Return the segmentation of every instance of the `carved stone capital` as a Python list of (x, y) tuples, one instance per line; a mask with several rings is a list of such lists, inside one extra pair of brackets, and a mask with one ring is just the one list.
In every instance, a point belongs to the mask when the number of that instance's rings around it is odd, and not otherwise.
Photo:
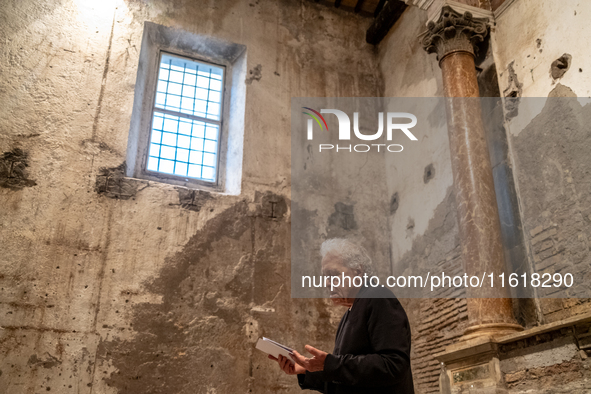
[(430, 21), (427, 26), (428, 30), (420, 35), (421, 44), (428, 53), (436, 53), (438, 61), (442, 59), (447, 55), (451, 53), (461, 51), (470, 53), (476, 57), (479, 53), (479, 45), (484, 42), (488, 35), (488, 18), (474, 18), (470, 12), (465, 12), (461, 14), (449, 6), (444, 6), (437, 22)]

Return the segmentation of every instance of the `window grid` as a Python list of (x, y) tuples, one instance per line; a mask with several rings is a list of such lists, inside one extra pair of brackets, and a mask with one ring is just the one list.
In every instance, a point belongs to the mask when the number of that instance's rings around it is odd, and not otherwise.
[[(147, 163), (147, 170), (162, 173), (214, 182), (216, 181), (218, 147), (221, 122), (220, 118), (223, 81), (223, 68), (163, 53), (160, 62)], [(197, 101), (205, 101), (205, 108), (200, 104), (202, 108), (196, 108)], [(196, 68), (187, 68), (188, 64)]]

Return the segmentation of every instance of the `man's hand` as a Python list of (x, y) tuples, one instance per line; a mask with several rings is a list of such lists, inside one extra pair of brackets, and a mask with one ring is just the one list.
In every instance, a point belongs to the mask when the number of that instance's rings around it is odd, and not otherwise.
[(301, 374), (305, 374), (306, 369), (290, 360), (286, 357), (280, 354), (278, 358), (273, 357), (272, 355), (268, 355), (268, 358), (278, 362), (280, 367), (286, 374), (291, 375)]
[(311, 372), (322, 371), (324, 368), (324, 363), (328, 353), (324, 352), (313, 347), (309, 345), (305, 345), (305, 349), (314, 356), (312, 358), (308, 358), (303, 356), (294, 350), (291, 355), (296, 362), (300, 366)]

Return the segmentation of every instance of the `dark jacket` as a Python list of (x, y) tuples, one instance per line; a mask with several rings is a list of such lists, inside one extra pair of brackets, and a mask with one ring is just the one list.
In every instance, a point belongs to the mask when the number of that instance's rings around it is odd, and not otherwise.
[(345, 313), (338, 327), (333, 354), (327, 354), (323, 371), (297, 375), (299, 384), (302, 389), (311, 389), (327, 394), (381, 393), (396, 394), (414, 394), (413, 382), (410, 363), (411, 333), (407, 316), (399, 301), (389, 289), (382, 287), (362, 287), (350, 310)]

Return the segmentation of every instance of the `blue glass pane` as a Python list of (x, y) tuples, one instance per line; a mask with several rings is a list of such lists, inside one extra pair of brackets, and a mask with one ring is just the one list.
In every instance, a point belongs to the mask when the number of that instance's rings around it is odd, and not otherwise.
[(161, 113), (155, 110), (148, 154), (149, 155), (146, 166), (146, 170), (215, 182), (217, 171), (217, 159), (219, 135), (219, 125)]
[(146, 170), (211, 181), (215, 181), (217, 173), (217, 157), (219, 146), (219, 125), (203, 121), (198, 121), (182, 116), (160, 113), (159, 109), (173, 111), (177, 113), (195, 116), (218, 121), (221, 119), (223, 93), (224, 68), (168, 54), (162, 54), (156, 89), (155, 106)]
[(211, 167), (208, 167), (204, 166), (202, 170), (202, 178), (207, 180), (211, 180), (213, 181), (215, 177), (215, 169)]
[(192, 150), (203, 151), (204, 141), (202, 138), (192, 138), (190, 147)]
[(153, 129), (152, 134), (151, 142), (156, 143), (160, 143), (161, 141), (161, 132)]
[(179, 124), (179, 128), (178, 130), (179, 134), (187, 135), (191, 135), (192, 125), (193, 124), (189, 121), (181, 121)]
[(176, 148), (167, 146), (161, 146), (160, 153), (160, 157), (161, 157), (166, 159), (175, 160), (176, 150)]
[(177, 134), (170, 133), (166, 133), (166, 132), (162, 134), (162, 144), (170, 146), (174, 146), (173, 147), (177, 145)]
[(194, 164), (202, 164), (202, 159), (203, 153), (204, 152), (191, 150), (190, 153), (189, 163)]
[(203, 151), (204, 150), (205, 152), (214, 153), (214, 155), (217, 151), (216, 146), (216, 142), (214, 141), (209, 140), (205, 140), (204, 147)]
[(155, 114), (153, 122), (153, 129), (158, 130), (162, 130), (163, 124), (163, 116), (158, 114)]
[(215, 125), (208, 125), (206, 131), (205, 138), (212, 140), (216, 140), (217, 142), (218, 136), (217, 138), (218, 132), (218, 127)]
[(201, 168), (203, 168), (199, 165), (189, 165), (189, 167), (188, 176), (194, 178), (201, 178)]
[(214, 167), (215, 165), (215, 155), (210, 153), (204, 153), (203, 158), (203, 164), (209, 166)]
[[(185, 113), (219, 121), (221, 115), (223, 68), (212, 65), (167, 54), (163, 54), (161, 60), (155, 105), (159, 108)], [(189, 101), (181, 100), (181, 97), (201, 100), (194, 105)]]
[(168, 83), (167, 90), (166, 92), (169, 94), (177, 95), (181, 95), (182, 89), (182, 84), (174, 83)]
[(208, 89), (198, 88), (197, 87), (195, 97), (201, 100), (207, 100), (208, 98)]
[(184, 176), (188, 175), (187, 174), (187, 165), (186, 163), (176, 162), (175, 167), (175, 172), (174, 170), (175, 175)]
[(174, 167), (174, 161), (161, 159), (159, 161), (159, 172), (169, 173), (173, 173)]
[(183, 74), (182, 70), (180, 71), (173, 71), (171, 70), (169, 78), (169, 81), (178, 83), (182, 83), (183, 81)]
[(189, 136), (179, 135), (178, 138), (177, 142), (177, 146), (188, 149), (190, 148), (190, 138)]
[(176, 161), (181, 162), (187, 163), (188, 161), (189, 154), (189, 150), (187, 149), (177, 149)]
[(160, 155), (160, 145), (152, 143), (153, 144), (150, 144), (149, 154), (150, 156), (159, 157)]
[(195, 122), (193, 126), (192, 136), (202, 138), (205, 136), (205, 124), (202, 122)]
[(196, 76), (193, 74), (186, 73), (184, 77), (184, 81), (183, 83), (187, 85), (194, 86), (196, 85)]
[(148, 158), (148, 162), (147, 169), (150, 171), (157, 171), (158, 169), (158, 158), (156, 157), (150, 157)]

